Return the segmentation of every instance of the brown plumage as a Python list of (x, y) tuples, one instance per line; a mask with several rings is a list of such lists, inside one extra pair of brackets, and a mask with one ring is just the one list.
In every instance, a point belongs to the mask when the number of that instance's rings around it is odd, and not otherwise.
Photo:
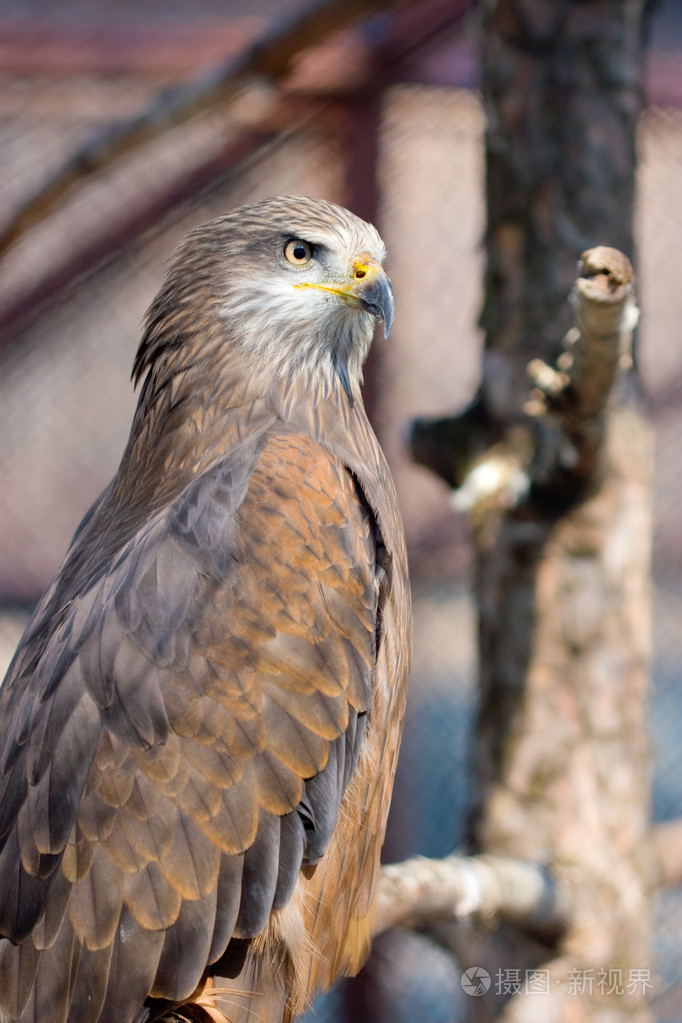
[(392, 292), (381, 264), (385, 250), (375, 229), (331, 203), (285, 197), (241, 208), (189, 235), (150, 311), (133, 373), (143, 386), (128, 445), (114, 480), (81, 524), (63, 565), (27, 627), (0, 695), (0, 935), (0, 1019), (52, 1023), (143, 1023), (182, 1005), (184, 1017), (250, 1023), (291, 1018), (339, 974), (356, 972), (367, 953), (372, 901), (400, 736), (409, 645), (409, 598), (403, 536), (390, 474), (361, 404), (360, 379), (376, 316), (392, 321)]

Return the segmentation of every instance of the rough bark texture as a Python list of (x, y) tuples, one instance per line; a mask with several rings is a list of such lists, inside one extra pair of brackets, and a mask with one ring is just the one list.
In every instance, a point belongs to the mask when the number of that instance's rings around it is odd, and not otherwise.
[[(477, 531), (477, 596), (480, 616), (481, 702), (477, 747), (480, 799), (473, 831), (482, 850), (546, 863), (571, 892), (572, 922), (553, 959), (542, 965), (551, 972), (552, 994), (541, 1008), (544, 1020), (647, 1019), (644, 985), (628, 988), (634, 971), (650, 969), (647, 900), (649, 877), (649, 787), (646, 704), (648, 646), (649, 500), (650, 444), (648, 430), (639, 409), (625, 401), (624, 386), (604, 411), (589, 389), (597, 378), (602, 402), (611, 393), (610, 381), (594, 372), (580, 373), (570, 417), (583, 434), (577, 446), (564, 419), (554, 450), (533, 449), (531, 465), (545, 463), (526, 500), (502, 514), (484, 510)], [(544, 3), (502, 0), (488, 11), (483, 37), (487, 108), (488, 264), (483, 322), (486, 332), (483, 402), (497, 423), (513, 420), (527, 395), (526, 365), (533, 356), (554, 363), (567, 325), (566, 296), (578, 253), (589, 243), (609, 243), (631, 254), (635, 119), (639, 108), (641, 2)], [(528, 994), (509, 1001), (504, 1019), (526, 1019), (540, 996)]]
[(487, 404), (495, 418), (514, 416), (526, 393), (525, 364), (536, 355), (553, 362), (569, 322), (565, 300), (574, 280), (576, 257), (584, 250), (598, 244), (612, 246), (632, 256), (632, 215), (635, 156), (635, 121), (641, 105), (641, 22), (644, 0), (485, 0), (482, 57), (487, 117), (486, 156), (488, 220), (486, 290), (482, 321), (486, 334), (486, 362), (483, 384)]
[[(571, 900), (571, 920), (560, 942), (541, 946), (525, 931), (505, 926), (493, 942), (469, 937), (462, 966), (484, 965), (492, 975), (520, 969), (521, 994), (498, 984), (499, 999), (476, 999), (476, 1018), (566, 1023), (649, 1020), (645, 997), (651, 990), (647, 894), (652, 878), (646, 697), (647, 687), (651, 446), (647, 422), (634, 399), (636, 388), (621, 346), (633, 326), (627, 315), (627, 260), (607, 249), (586, 254), (586, 278), (576, 289), (578, 329), (567, 352), (561, 346), (572, 313), (566, 300), (580, 253), (591, 245), (614, 245), (631, 256), (635, 126), (640, 100), (642, 0), (499, 0), (485, 4), (482, 40), (487, 129), (488, 260), (482, 321), (486, 334), (480, 394), (474, 406), (457, 418), (417, 422), (412, 437), (414, 455), (460, 489), (458, 501), (470, 512), (476, 550), (476, 585), (480, 627), (481, 701), (476, 744), (478, 800), (472, 822), (472, 845), (480, 851), (547, 865)], [(584, 314), (592, 301), (621, 310), (605, 335)], [(549, 971), (549, 994), (524, 993), (524, 968)], [(615, 262), (601, 268), (599, 254), (610, 253)], [(529, 401), (529, 370), (535, 386)]]
[(564, 930), (568, 908), (567, 901), (547, 872), (542, 867), (509, 858), (482, 855), (469, 857), (452, 856), (437, 860), (420, 857), (382, 867), (372, 931), (373, 937), (397, 925), (415, 927), (432, 924), (438, 920), (453, 922), (473, 916), (485, 919), (497, 918), (522, 923), (545, 934), (554, 935)]
[[(592, 403), (577, 396), (567, 417), (555, 407), (547, 416), (546, 430), (556, 429), (557, 470), (534, 482), (534, 458), (528, 466), (530, 496), (508, 512), (479, 509), (477, 574), (481, 659), (481, 703), (477, 741), (477, 761), (480, 796), (474, 828), (476, 842), (483, 850), (547, 864), (570, 900), (570, 924), (554, 956), (542, 962), (554, 985), (551, 1005), (544, 1004), (544, 1020), (647, 1019), (644, 985), (629, 988), (630, 979), (650, 969), (646, 899), (652, 882), (646, 701), (648, 648), (649, 496), (650, 446), (648, 432), (638, 411), (615, 401), (585, 418), (583, 445), (575, 444), (576, 409)], [(548, 491), (560, 500), (569, 492), (571, 476), (578, 495), (592, 482), (592, 493), (558, 516), (547, 511), (557, 505), (546, 500)], [(504, 1019), (526, 1019), (529, 996), (509, 1003)], [(618, 339), (612, 336), (612, 366), (618, 364)], [(519, 934), (504, 938), (518, 954)], [(623, 993), (605, 994), (618, 978)], [(597, 337), (597, 347), (605, 355), (607, 337)], [(537, 959), (520, 957), (527, 967), (538, 967)]]

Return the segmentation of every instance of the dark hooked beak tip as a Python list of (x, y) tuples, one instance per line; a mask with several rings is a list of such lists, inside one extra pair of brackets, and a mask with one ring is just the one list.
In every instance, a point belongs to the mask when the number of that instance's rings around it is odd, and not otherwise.
[(363, 292), (360, 298), (363, 308), (376, 317), (382, 319), (384, 324), (384, 337), (388, 337), (393, 323), (395, 307), (393, 290), (389, 277), (382, 272)]

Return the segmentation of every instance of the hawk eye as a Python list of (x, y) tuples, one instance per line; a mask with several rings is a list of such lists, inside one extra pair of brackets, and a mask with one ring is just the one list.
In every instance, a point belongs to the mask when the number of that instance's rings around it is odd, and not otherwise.
[(290, 263), (294, 265), (301, 266), (307, 264), (311, 259), (313, 255), (311, 246), (306, 242), (300, 239), (292, 239), (285, 244), (283, 252), (285, 259)]

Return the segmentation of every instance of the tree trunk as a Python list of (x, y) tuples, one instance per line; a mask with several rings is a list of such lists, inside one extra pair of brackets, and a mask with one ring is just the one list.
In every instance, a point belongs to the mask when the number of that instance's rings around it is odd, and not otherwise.
[[(649, 641), (650, 434), (636, 396), (636, 382), (614, 332), (626, 335), (633, 323), (611, 323), (610, 370), (603, 376), (606, 341), (581, 320), (585, 301), (609, 304), (625, 285), (620, 262), (602, 268), (599, 255), (587, 254), (587, 290), (577, 292), (580, 338), (574, 351), (561, 351), (571, 312), (567, 300), (580, 253), (594, 245), (616, 246), (631, 257), (636, 123), (641, 98), (641, 0), (499, 0), (484, 4), (482, 53), (487, 119), (487, 267), (482, 322), (486, 334), (481, 387), (476, 404), (456, 419), (416, 422), (412, 437), (414, 456), (460, 489), (459, 504), (470, 512), (476, 555), (481, 691), (476, 741), (477, 800), (471, 826), (472, 844), (480, 852), (545, 864), (564, 887), (572, 910), (569, 924), (559, 942), (505, 925), (492, 942), (469, 936), (462, 966), (484, 966), (492, 976), (489, 995), (474, 1000), (479, 1019), (605, 1022), (650, 1019), (645, 1001), (652, 988), (648, 916), (651, 857), (646, 697)], [(529, 398), (528, 362), (537, 388)]]
[(486, 333), (483, 384), (485, 399), (492, 417), (505, 420), (517, 413), (527, 394), (526, 363), (535, 356), (554, 362), (571, 317), (565, 301), (574, 281), (576, 261), (583, 250), (604, 244), (633, 255), (633, 201), (635, 181), (635, 130), (642, 99), (642, 19), (644, 0), (484, 0), (484, 19), (481, 38), (484, 99), (486, 107), (487, 266), (482, 324)]

